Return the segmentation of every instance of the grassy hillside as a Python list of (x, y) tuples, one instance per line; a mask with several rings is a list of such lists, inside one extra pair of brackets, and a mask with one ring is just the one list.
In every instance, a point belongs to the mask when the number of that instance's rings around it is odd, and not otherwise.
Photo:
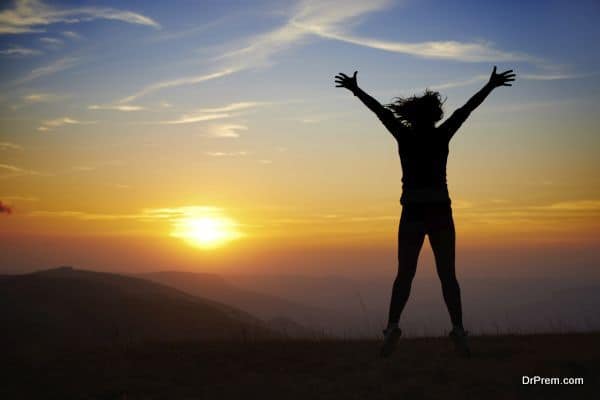
[(245, 335), (256, 336), (272, 336), (270, 331), (257, 319), (241, 311), (220, 303), (195, 297), (165, 286), (140, 279), (114, 274), (61, 268), (28, 274), (0, 277), (0, 338), (5, 345), (30, 348), (52, 345), (65, 347), (82, 346), (86, 347), (111, 343), (126, 343), (151, 340), (210, 340), (227, 338), (238, 339)]
[[(379, 343), (375, 341), (315, 341), (283, 340), (209, 343), (205, 342), (171, 343), (149, 343), (130, 346), (111, 346), (87, 352), (72, 352), (51, 356), (28, 357), (5, 351), (5, 363), (10, 366), (4, 376), (6, 384), (0, 388), (0, 398), (22, 398), (167, 399), (466, 399), (590, 399), (598, 397), (600, 373), (600, 334), (559, 335), (493, 336), (472, 338), (473, 358), (463, 359), (456, 357), (447, 338), (427, 338), (405, 339), (391, 359), (381, 360), (376, 355)], [(585, 383), (579, 386), (521, 385), (522, 375), (550, 377), (583, 377)]]

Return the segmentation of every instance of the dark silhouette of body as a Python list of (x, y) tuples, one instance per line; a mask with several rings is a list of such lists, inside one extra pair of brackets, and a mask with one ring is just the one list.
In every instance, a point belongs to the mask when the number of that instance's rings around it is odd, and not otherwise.
[(385, 339), (381, 354), (386, 357), (392, 352), (401, 332), (398, 325), (402, 311), (409, 297), (411, 286), (416, 270), (418, 257), (426, 234), (429, 239), (435, 258), (437, 272), (441, 282), (443, 296), (448, 309), (453, 327), (451, 334), (459, 351), (464, 355), (469, 355), (463, 323), (460, 289), (455, 272), (455, 232), (450, 198), (446, 181), (446, 166), (449, 150), (449, 141), (474, 109), (498, 86), (510, 86), (516, 77), (512, 70), (497, 74), (495, 66), (487, 84), (440, 125), (435, 124), (443, 118), (442, 101), (439, 93), (427, 90), (424, 95), (398, 99), (394, 103), (383, 106), (359, 87), (356, 79), (357, 71), (350, 77), (342, 73), (335, 76), (336, 86), (348, 89), (373, 111), (397, 141), (399, 154), (403, 173), (401, 202), (402, 208), (398, 232), (398, 271), (393, 286), (389, 311), (388, 327), (384, 331)]

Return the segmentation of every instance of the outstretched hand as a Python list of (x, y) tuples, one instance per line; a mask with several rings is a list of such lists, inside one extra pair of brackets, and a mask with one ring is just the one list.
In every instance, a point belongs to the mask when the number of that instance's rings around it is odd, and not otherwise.
[(495, 65), (494, 67), (488, 83), (490, 86), (494, 88), (502, 86), (512, 86), (512, 84), (508, 83), (514, 81), (516, 76), (513, 70), (508, 70), (504, 72), (500, 73), (495, 72), (497, 68)]
[(358, 88), (357, 80), (356, 75), (357, 77), (357, 71), (354, 71), (352, 78), (343, 73), (339, 73), (339, 74), (335, 76), (335, 79), (336, 87), (342, 87), (347, 89), (353, 92)]

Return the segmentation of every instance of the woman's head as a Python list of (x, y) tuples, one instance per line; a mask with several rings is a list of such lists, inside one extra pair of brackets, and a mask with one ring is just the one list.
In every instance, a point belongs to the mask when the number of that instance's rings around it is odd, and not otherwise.
[(407, 98), (397, 98), (393, 103), (386, 105), (402, 123), (410, 127), (421, 126), (432, 126), (443, 118), (443, 111), (442, 106), (445, 100), (443, 101), (439, 92), (427, 89), (423, 95), (419, 96), (415, 95)]

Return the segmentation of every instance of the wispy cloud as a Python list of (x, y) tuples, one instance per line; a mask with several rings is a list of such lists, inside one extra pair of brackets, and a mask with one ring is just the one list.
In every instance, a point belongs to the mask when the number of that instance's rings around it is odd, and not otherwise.
[(478, 75), (471, 78), (464, 79), (447, 82), (431, 86), (430, 88), (436, 90), (440, 90), (471, 85), (472, 84), (485, 82), (490, 76), (484, 75)]
[(221, 125), (214, 125), (209, 127), (206, 136), (216, 137), (221, 138), (236, 138), (241, 135), (237, 131), (243, 130), (247, 130), (248, 128), (247, 126), (238, 124), (225, 124)]
[(273, 55), (289, 48), (294, 45), (302, 43), (309, 39), (314, 33), (310, 28), (318, 27), (325, 31), (339, 31), (341, 27), (356, 21), (360, 17), (368, 13), (382, 10), (390, 6), (392, 2), (385, 0), (375, 0), (367, 2), (358, 0), (348, 1), (341, 5), (330, 0), (309, 0), (300, 2), (296, 7), (291, 9), (286, 23), (280, 27), (268, 32), (257, 35), (249, 40), (247, 45), (225, 54), (220, 58), (231, 58), (246, 68), (269, 64)]
[[(481, 84), (485, 82), (489, 79), (489, 75), (480, 74), (469, 78), (462, 78), (448, 81), (431, 85), (428, 85), (420, 87), (415, 87), (402, 89), (403, 92), (410, 93), (414, 93), (425, 90), (427, 88), (433, 90), (443, 90), (448, 89), (468, 86), (476, 84)], [(520, 79), (520, 76), (516, 77)]]
[(170, 219), (192, 216), (210, 216), (222, 214), (223, 209), (219, 207), (209, 206), (182, 206), (180, 207), (158, 208), (146, 208), (141, 211), (141, 215), (152, 218), (161, 219)]
[(203, 108), (199, 110), (199, 112), (214, 113), (230, 112), (235, 111), (245, 110), (268, 104), (270, 104), (266, 102), (236, 102), (221, 107), (209, 108)]
[(542, 210), (557, 211), (600, 211), (600, 200), (573, 200), (571, 201), (566, 201), (554, 203), (549, 205), (543, 206), (533, 207), (536, 209)]
[(114, 20), (134, 24), (149, 26), (156, 28), (160, 28), (159, 24), (151, 18), (135, 12), (105, 7), (90, 7), (58, 8), (45, 4), (38, 0), (16, 0), (11, 7), (4, 9), (0, 14), (0, 34), (16, 34), (34, 32), (43, 32), (45, 26), (57, 23), (67, 23), (71, 24), (84, 22), (101, 19), (108, 20)]
[(63, 218), (71, 218), (83, 220), (115, 220), (136, 219), (140, 219), (141, 215), (137, 214), (106, 214), (89, 212), (79, 211), (53, 211), (39, 210), (37, 211), (33, 211), (27, 214), (28, 217)]
[(424, 58), (443, 59), (453, 60), (465, 62), (486, 62), (497, 61), (501, 62), (522, 60), (533, 62), (539, 62), (540, 60), (524, 54), (503, 51), (495, 49), (491, 43), (487, 42), (483, 42), (479, 43), (475, 42), (468, 43), (455, 41), (431, 41), (414, 43), (395, 41), (389, 41), (359, 37), (342, 33), (338, 33), (320, 29), (316, 29), (303, 26), (313, 33), (325, 38), (333, 39), (361, 46), (397, 53), (401, 53)]
[(225, 157), (240, 156), (244, 156), (250, 154), (246, 151), (237, 151), (233, 152), (206, 152), (205, 154), (209, 156), (216, 157)]
[[(536, 74), (528, 73), (523, 74), (517, 73), (517, 80), (549, 81), (577, 79), (582, 79), (600, 74), (597, 72), (595, 73), (534, 73)], [(489, 79), (489, 75), (480, 74), (473, 77), (450, 81), (438, 84), (430, 85), (426, 86), (430, 89), (439, 90), (461, 87), (472, 85), (478, 83), (484, 83)], [(416, 88), (406, 89), (407, 92), (414, 92), (425, 89), (425, 87)]]
[(25, 103), (45, 103), (54, 101), (63, 97), (59, 95), (51, 93), (29, 93), (31, 94), (24, 95), (22, 98)]
[(39, 198), (31, 196), (11, 195), (0, 195), (0, 198), (7, 200), (14, 201), (21, 201), (34, 202), (39, 201)]
[(44, 175), (38, 171), (26, 169), (15, 165), (5, 164), (0, 164), (0, 179), (12, 178), (15, 177), (31, 175)]
[(306, 0), (300, 2), (296, 7), (292, 8), (286, 21), (283, 25), (271, 31), (257, 35), (247, 40), (243, 46), (215, 57), (214, 61), (224, 62), (222, 69), (213, 73), (164, 81), (152, 84), (135, 93), (120, 100), (124, 104), (155, 91), (178, 86), (196, 84), (223, 77), (238, 72), (271, 64), (274, 55), (291, 47), (305, 42), (315, 37), (341, 41), (382, 50), (408, 54), (414, 56), (455, 60), (466, 62), (522, 60), (534, 61), (534, 58), (527, 55), (497, 50), (488, 42), (475, 42), (469, 43), (447, 40), (412, 43), (365, 38), (354, 35), (348, 31), (348, 27), (354, 24), (367, 14), (378, 11), (382, 11), (393, 5), (390, 0), (374, 0), (370, 1), (356, 0), (345, 1), (341, 6), (339, 2), (331, 0)]
[(228, 15), (220, 18), (215, 19), (207, 23), (199, 25), (194, 26), (190, 28), (178, 31), (163, 31), (155, 37), (150, 40), (156, 42), (157, 42), (183, 38), (201, 33), (207, 30), (223, 24), (229, 17), (229, 13)]
[(39, 210), (30, 212), (27, 216), (32, 217), (61, 218), (73, 218), (83, 220), (138, 220), (141, 222), (164, 221), (177, 221), (183, 218), (191, 218), (203, 216), (220, 216), (223, 212), (222, 208), (210, 206), (181, 206), (183, 207), (160, 208), (147, 208), (131, 213), (110, 214), (73, 210), (54, 211), (48, 210)]
[(140, 97), (145, 96), (153, 92), (164, 89), (187, 85), (192, 85), (226, 76), (236, 72), (236, 68), (227, 68), (213, 73), (191, 76), (158, 82), (148, 85), (137, 92), (120, 100), (119, 103), (128, 103), (134, 101)]
[[(184, 124), (200, 122), (226, 118), (233, 116), (232, 112), (239, 112), (259, 107), (271, 103), (263, 102), (236, 102), (224, 106), (211, 108), (202, 108), (192, 113), (185, 114), (174, 120), (161, 121), (164, 124)], [(230, 125), (220, 132), (223, 134), (227, 134), (228, 129), (230, 136), (237, 129), (245, 129), (245, 127), (242, 128), (238, 125)]]
[(38, 40), (48, 47), (54, 49), (59, 47), (63, 45), (64, 41), (60, 39), (51, 37), (42, 37)]
[(43, 121), (41, 125), (37, 128), (39, 132), (40, 131), (47, 131), (54, 128), (61, 127), (67, 125), (82, 125), (93, 124), (97, 121), (83, 121), (75, 119), (68, 117), (63, 117), (55, 119)]
[(25, 48), (23, 47), (18, 46), (14, 46), (6, 49), (0, 50), (0, 55), (17, 57), (32, 56), (42, 54), (42, 52), (36, 49)]
[(534, 80), (548, 81), (555, 80), (561, 80), (580, 79), (599, 75), (600, 72), (593, 72), (591, 73), (543, 73), (527, 74), (523, 74), (519, 76), (521, 79)]
[(128, 112), (144, 110), (145, 108), (141, 106), (125, 104), (109, 104), (105, 105), (90, 105), (87, 109), (94, 110), (108, 110)]
[(300, 43), (312, 36), (339, 41), (390, 52), (401, 53), (419, 57), (454, 60), (463, 62), (506, 61), (524, 60), (534, 62), (540, 62), (537, 58), (524, 54), (499, 50), (494, 48), (491, 42), (463, 42), (452, 40), (436, 40), (412, 43), (400, 41), (393, 41), (362, 37), (351, 33), (348, 28), (357, 22), (367, 14), (385, 10), (391, 7), (393, 3), (387, 0), (362, 1), (358, 0), (344, 2), (342, 6), (338, 2), (331, 0), (309, 0), (300, 2), (292, 12), (287, 22), (281, 27), (256, 37), (251, 40), (249, 45), (235, 51), (227, 53), (224, 57), (238, 57), (242, 55), (244, 60), (249, 56), (256, 62), (268, 63), (272, 55), (295, 44)]
[(11, 110), (17, 110), (22, 107), (33, 104), (44, 103), (50, 103), (69, 97), (66, 95), (61, 95), (53, 93), (43, 93), (31, 93), (21, 96), (21, 102), (11, 105)]
[(352, 224), (357, 223), (364, 223), (380, 221), (394, 221), (398, 220), (398, 215), (359, 215), (335, 214), (325, 214), (323, 215), (309, 215), (305, 217), (300, 217), (296, 218), (292, 217), (282, 218), (276, 218), (265, 221), (269, 224), (276, 225), (313, 225), (322, 224), (331, 226), (333, 220), (337, 224), (344, 223), (348, 223)]
[[(480, 205), (469, 207), (461, 210), (463, 217), (470, 220), (475, 220), (479, 223), (483, 223), (493, 225), (510, 225), (521, 224), (522, 229), (538, 229), (542, 225), (547, 227), (558, 223), (562, 220), (566, 220), (573, 221), (577, 219), (582, 221), (591, 219), (600, 216), (600, 200), (596, 199), (572, 200), (561, 201), (545, 204), (525, 205), (502, 199), (498, 200), (491, 200), (487, 205)], [(558, 229), (563, 230), (564, 226)]]
[(173, 120), (161, 121), (162, 124), (174, 125), (181, 124), (186, 124), (207, 121), (218, 119), (228, 118), (231, 114), (223, 113), (214, 114), (198, 113), (193, 114), (185, 114), (177, 119)]
[(210, 206), (184, 206), (182, 207), (143, 209), (138, 212), (115, 214), (68, 210), (64, 211), (52, 211), (40, 210), (27, 213), (25, 216), (32, 218), (43, 218), (74, 219), (84, 221), (114, 221), (123, 220), (141, 223), (167, 223), (172, 225), (173, 229), (170, 236), (188, 240), (190, 231), (196, 231), (198, 226), (203, 224), (203, 221), (208, 218), (218, 224), (220, 228), (227, 231), (227, 239), (230, 240), (245, 236), (239, 229), (242, 225), (231, 219), (227, 216), (222, 208)]
[(83, 36), (82, 36), (78, 33), (74, 31), (63, 31), (62, 34), (65, 37), (74, 40), (79, 40), (83, 39)]
[(14, 84), (22, 84), (46, 76), (51, 75), (64, 70), (74, 67), (78, 63), (78, 59), (73, 57), (67, 57), (56, 60), (45, 66), (37, 68), (33, 70), (29, 73), (23, 77), (14, 82)]
[(296, 14), (291, 19), (288, 26), (298, 27), (317, 36), (380, 50), (411, 55), (426, 58), (447, 59), (466, 62), (499, 61), (506, 61), (523, 60), (534, 61), (534, 58), (524, 54), (502, 51), (494, 48), (491, 42), (461, 42), (453, 40), (437, 40), (413, 43), (400, 41), (392, 41), (362, 37), (349, 33), (347, 27), (349, 22), (355, 22), (357, 18), (369, 13), (386, 9), (393, 5), (391, 1), (383, 0), (366, 2), (362, 1), (354, 1), (341, 7), (334, 1), (326, 1), (312, 0), (303, 2)]
[[(563, 99), (558, 99), (546, 101), (525, 102), (519, 103), (514, 102), (506, 104), (489, 105), (486, 109), (489, 111), (510, 112), (512, 113), (517, 112), (529, 112), (537, 110), (556, 108), (554, 109), (562, 109), (566, 107), (570, 107), (575, 105), (582, 100), (576, 99), (565, 98)], [(539, 184), (548, 184), (548, 182), (543, 182)], [(548, 113), (548, 110), (544, 111)]]
[(20, 145), (10, 142), (0, 142), (0, 151), (5, 150), (23, 150), (23, 147)]

